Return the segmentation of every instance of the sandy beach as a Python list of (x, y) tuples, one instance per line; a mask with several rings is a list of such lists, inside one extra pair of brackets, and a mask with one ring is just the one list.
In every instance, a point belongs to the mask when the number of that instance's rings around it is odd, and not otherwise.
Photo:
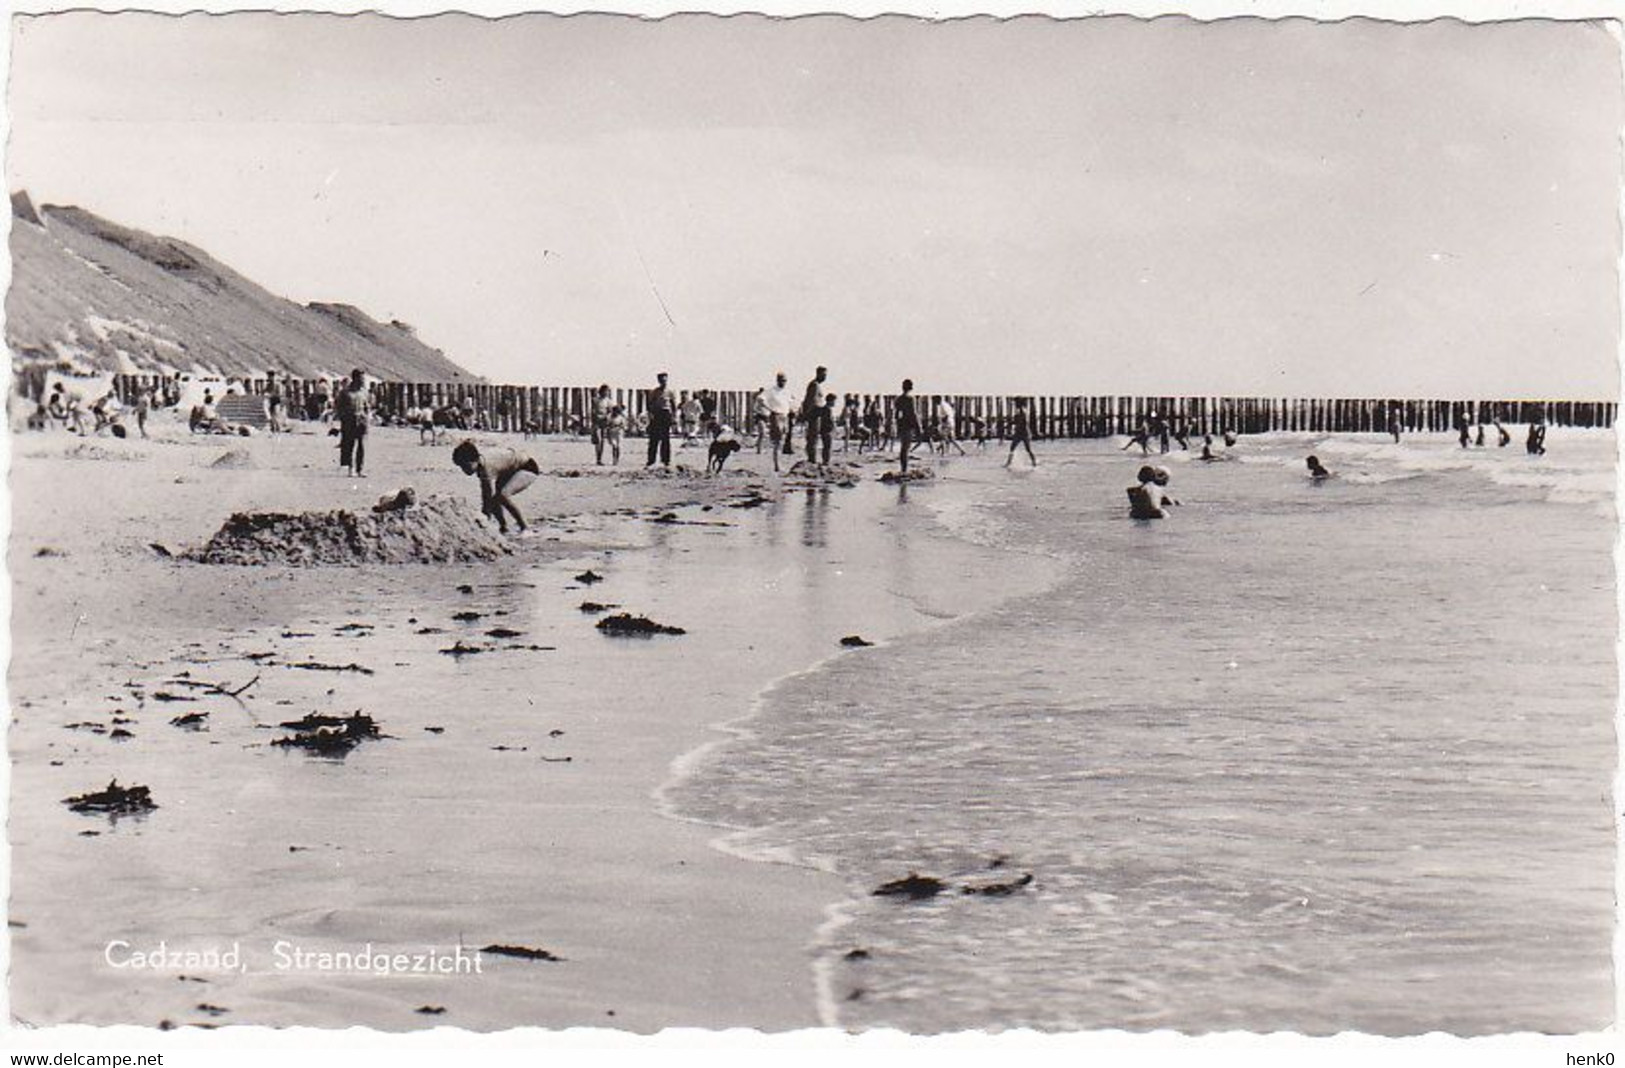
[[(1040, 562), (992, 569), (978, 582), (907, 582), (910, 556), (877, 508), (898, 508), (896, 492), (870, 497), (868, 487), (787, 490), (750, 451), (723, 477), (594, 471), (586, 441), (503, 441), (536, 455), (545, 474), (520, 500), (535, 522), (512, 557), (488, 564), (289, 568), (206, 566), (164, 556), (201, 543), (234, 511), (362, 509), (396, 489), (477, 499), (477, 488), (413, 432), (374, 430), (366, 480), (342, 475), (327, 436), (194, 437), (165, 426), (151, 442), (34, 434), (14, 438), (12, 811), (13, 1014), (22, 1022), (421, 1026), (802, 1027), (818, 1023), (807, 943), (842, 887), (807, 865), (749, 863), (707, 846), (719, 829), (662, 815), (658, 794), (683, 756), (726, 737), (712, 726), (744, 717), (764, 686), (837, 655), (848, 633), (881, 643), (1043, 582)], [(285, 965), (290, 946), (311, 952), (447, 950), (460, 945), (545, 948), (558, 962), (483, 955), (479, 976), (339, 975)], [(386, 737), (332, 760), (273, 745), (281, 721), (358, 710), (374, 716)], [(108, 943), (241, 949), (241, 971), (113, 966)], [(157, 811), (120, 820), (74, 813), (61, 803), (115, 779), (150, 787)], [(618, 640), (596, 632), (583, 601), (613, 604), (689, 631), (684, 636)], [(930, 566), (973, 572), (986, 552), (934, 538)], [(772, 503), (736, 509), (755, 489)], [(584, 586), (574, 578), (590, 568), (605, 580)], [(171, 721), (200, 712), (192, 730)], [(698, 448), (678, 460), (699, 467)]]

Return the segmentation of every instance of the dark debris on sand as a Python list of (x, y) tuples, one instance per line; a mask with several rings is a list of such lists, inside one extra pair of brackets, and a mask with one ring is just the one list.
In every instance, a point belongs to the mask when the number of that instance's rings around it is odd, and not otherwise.
[(497, 627), (485, 632), (487, 637), (498, 639), (509, 639), (523, 636), (523, 632), (503, 627)]
[(906, 472), (892, 471), (887, 471), (880, 476), (880, 481), (889, 484), (896, 484), (908, 482), (930, 480), (935, 478), (935, 472), (927, 468), (915, 468)]
[(604, 576), (598, 574), (589, 569), (589, 570), (575, 576), (572, 580), (583, 585), (590, 585), (595, 583), (605, 581)]
[(311, 713), (299, 720), (285, 721), (279, 726), (296, 732), (290, 736), (274, 740), (271, 744), (278, 747), (299, 748), (318, 756), (344, 756), (364, 741), (384, 738), (372, 716), (359, 712), (343, 717)]
[(869, 647), (874, 645), (874, 643), (865, 639), (858, 635), (849, 635), (840, 639), (840, 644), (844, 647)]
[[(946, 881), (933, 876), (923, 876), (911, 871), (906, 877), (885, 883), (873, 891), (873, 895), (899, 897), (912, 901), (927, 900), (954, 888)], [(1012, 895), (1032, 884), (1034, 880), (1032, 873), (1025, 873), (1018, 878), (1005, 882), (966, 884), (959, 888), (961, 894), (986, 897), (1003, 897)]]
[(1034, 876), (1030, 873), (1025, 873), (1019, 878), (1009, 882), (975, 885), (967, 885), (962, 888), (962, 893), (969, 895), (994, 896), (1008, 896), (1029, 885), (1034, 881)]
[(903, 897), (913, 900), (923, 900), (935, 897), (948, 889), (948, 885), (943, 881), (931, 876), (922, 876), (911, 871), (906, 877), (884, 883), (873, 891), (873, 896), (892, 896)]
[(661, 624), (642, 616), (635, 616), (628, 613), (619, 613), (600, 620), (596, 625), (597, 629), (609, 635), (626, 636), (645, 636), (661, 634), (672, 635), (682, 635), (687, 633), (683, 628)]
[(143, 786), (120, 787), (114, 778), (104, 790), (71, 797), (63, 801), (73, 812), (118, 815), (148, 812), (159, 807), (151, 798), (150, 787)]
[(493, 944), (482, 947), (481, 952), (499, 956), (505, 956), (520, 959), (550, 962), (560, 962), (565, 959), (545, 949), (515, 945)]
[(300, 662), (288, 662), (281, 664), (285, 667), (302, 670), (336, 672), (352, 672), (371, 676), (375, 673), (373, 669), (354, 663), (339, 665), (313, 661), (304, 661)]
[(600, 603), (591, 601), (584, 601), (579, 606), (580, 611), (587, 614), (595, 614), (605, 612), (620, 607), (618, 604)]

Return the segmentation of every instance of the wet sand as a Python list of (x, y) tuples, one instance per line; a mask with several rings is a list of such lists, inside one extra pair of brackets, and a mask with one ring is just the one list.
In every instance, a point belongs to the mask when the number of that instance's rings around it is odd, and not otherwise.
[[(739, 469), (717, 479), (594, 473), (585, 441), (501, 442), (536, 454), (546, 473), (519, 501), (538, 522), (512, 558), (485, 565), (254, 569), (186, 564), (157, 553), (202, 543), (232, 511), (362, 507), (409, 484), (419, 494), (478, 495), (449, 464), (450, 443), (426, 448), (411, 431), (374, 433), (367, 480), (343, 477), (327, 437), (82, 441), (59, 434), (13, 437), (12, 1005), (26, 1023), (365, 1025), (381, 1028), (603, 1025), (645, 1031), (675, 1025), (785, 1029), (817, 1024), (808, 944), (840, 885), (810, 868), (745, 862), (709, 846), (719, 830), (661, 816), (657, 796), (683, 755), (722, 737), (712, 725), (741, 718), (771, 682), (837, 654), (847, 633), (882, 641), (1044, 582), (1042, 568), (991, 569), (976, 548), (929, 536), (905, 495), (875, 485), (779, 494), (766, 457), (741, 453)], [(361, 950), (392, 953), (510, 944), (546, 949), (559, 962), (483, 955), (480, 975), (352, 975), (279, 967), (291, 946), (313, 953)], [(363, 710), (385, 733), (337, 761), (274, 745), (281, 721)], [(136, 949), (241, 947), (242, 971), (111, 968), (103, 952), (116, 939)], [(157, 811), (116, 821), (70, 812), (60, 799), (105, 786), (110, 778), (151, 787)], [(682, 637), (606, 638), (581, 602), (609, 603), (688, 630)], [(773, 503), (730, 508), (754, 483)], [(589, 567), (606, 581), (584, 586), (573, 579)], [(687, 449), (679, 462), (702, 468), (703, 451)], [(201, 731), (170, 723), (203, 712)], [(234, 689), (258, 678), (238, 699), (203, 687)]]

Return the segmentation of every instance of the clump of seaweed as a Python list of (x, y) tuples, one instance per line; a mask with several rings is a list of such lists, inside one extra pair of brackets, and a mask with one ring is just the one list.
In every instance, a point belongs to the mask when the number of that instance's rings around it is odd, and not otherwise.
[(482, 947), (481, 952), (521, 959), (551, 962), (559, 962), (565, 959), (545, 949), (518, 945), (493, 944)]
[(273, 741), (274, 746), (303, 749), (314, 755), (342, 758), (364, 741), (384, 738), (374, 718), (358, 711), (348, 716), (335, 716), (312, 713), (298, 720), (286, 721), (279, 725), (295, 733)]
[(158, 807), (151, 797), (150, 787), (139, 785), (121, 788), (113, 778), (106, 789), (64, 799), (63, 803), (76, 812), (115, 815), (124, 815), (148, 812)]
[(683, 628), (661, 624), (642, 616), (636, 616), (623, 612), (600, 620), (596, 625), (599, 630), (607, 634), (625, 636), (647, 636), (660, 634), (673, 635), (682, 635), (688, 633)]

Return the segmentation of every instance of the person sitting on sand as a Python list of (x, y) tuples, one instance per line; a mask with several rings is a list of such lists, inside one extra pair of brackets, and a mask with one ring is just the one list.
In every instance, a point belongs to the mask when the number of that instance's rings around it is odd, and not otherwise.
[(1307, 456), (1306, 464), (1310, 477), (1317, 482), (1323, 481), (1332, 477), (1332, 473), (1324, 467), (1316, 455)]
[(62, 382), (57, 382), (53, 386), (49, 397), (45, 405), (45, 410), (50, 418), (66, 426), (69, 418), (66, 394)]
[(1010, 447), (1004, 467), (1010, 467), (1018, 447), (1024, 447), (1032, 466), (1036, 467), (1037, 461), (1031, 445), (1031, 429), (1026, 398), (1015, 398), (1013, 411)]
[(221, 434), (230, 433), (229, 429), (219, 417), (212, 391), (206, 389), (202, 403), (193, 408), (189, 417), (189, 428), (192, 433)]
[(1204, 442), (1201, 454), (1198, 459), (1205, 462), (1217, 462), (1228, 458), (1213, 452), (1213, 439), (1211, 433), (1204, 435)]
[(1146, 520), (1165, 517), (1164, 507), (1179, 505), (1178, 501), (1163, 491), (1171, 477), (1166, 469), (1144, 464), (1138, 471), (1138, 485), (1128, 488), (1126, 492), (1130, 502), (1130, 515), (1132, 519)]
[(512, 497), (527, 488), (541, 472), (535, 459), (510, 449), (493, 448), (482, 451), (470, 440), (465, 440), (454, 449), (452, 458), (455, 465), (465, 473), (479, 478), (482, 513), (496, 520), (501, 532), (507, 533), (507, 515), (511, 515), (522, 533), (526, 529), (525, 519), (513, 502)]

